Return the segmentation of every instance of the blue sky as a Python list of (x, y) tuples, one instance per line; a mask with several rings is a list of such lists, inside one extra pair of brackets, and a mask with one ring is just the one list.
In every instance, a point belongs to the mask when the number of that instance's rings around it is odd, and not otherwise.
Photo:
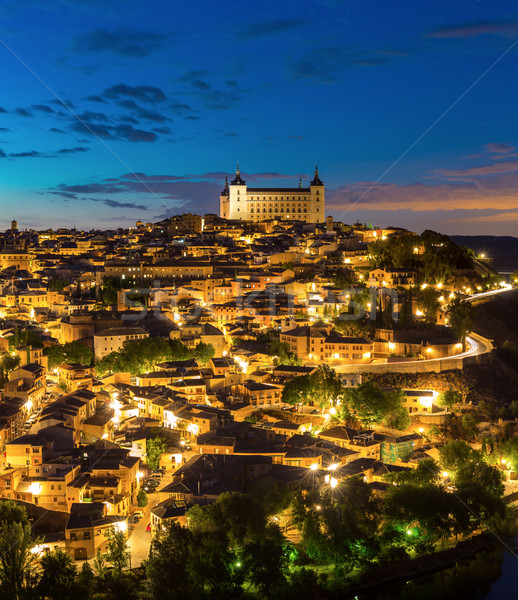
[(446, 233), (512, 235), (518, 231), (518, 128), (516, 116), (518, 40), (518, 6), (513, 2), (465, 1), (308, 0), (245, 2), (203, 0), (193, 3), (152, 0), (26, 0), (22, 2), (0, 1), (0, 55), (3, 85), (0, 94), (0, 229), (16, 218), (21, 228), (76, 225), (81, 228), (129, 226), (139, 219), (150, 222), (178, 212), (217, 212), (225, 175), (233, 172), (237, 159), (247, 181), (256, 185), (294, 185), (299, 176), (310, 177), (316, 160), (327, 188), (328, 212), (350, 224), (358, 219), (382, 226), (401, 225), (420, 232), (429, 227)]

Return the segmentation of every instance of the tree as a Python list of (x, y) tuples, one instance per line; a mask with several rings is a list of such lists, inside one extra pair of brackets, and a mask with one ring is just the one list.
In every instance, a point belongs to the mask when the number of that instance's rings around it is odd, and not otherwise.
[(210, 359), (214, 357), (215, 353), (214, 345), (200, 342), (194, 347), (194, 358), (204, 366)]
[(12, 356), (13, 355), (7, 353), (3, 355), (1, 362), (1, 367), (3, 372), (7, 378), (10, 372), (17, 368), (21, 364), (21, 360), (20, 356), (16, 355)]
[(443, 446), (439, 447), (440, 462), (447, 471), (455, 471), (464, 463), (478, 457), (477, 453), (465, 442), (460, 440), (450, 440)]
[(462, 508), (457, 498), (440, 487), (432, 484), (417, 485), (413, 484), (405, 484), (397, 486), (389, 486), (383, 502), (384, 530), (384, 536), (390, 538), (397, 545), (412, 547), (417, 547), (423, 550), (432, 550), (435, 542), (458, 531), (459, 527), (457, 516)]
[(106, 560), (112, 564), (114, 568), (119, 574), (128, 567), (130, 557), (130, 553), (127, 545), (125, 532), (119, 529), (111, 528), (107, 530), (106, 535), (108, 539), (106, 556)]
[(190, 568), (190, 557), (193, 536), (191, 532), (174, 521), (164, 523), (163, 528), (159, 529), (151, 543), (149, 558), (145, 565), (147, 578), (146, 583), (148, 593), (152, 600), (184, 600), (188, 598), (196, 598), (199, 594), (199, 582), (193, 580)]
[(148, 498), (146, 493), (144, 489), (140, 489), (137, 495), (137, 502), (139, 507), (146, 507), (148, 503)]
[(425, 459), (419, 462), (417, 468), (404, 471), (391, 472), (384, 477), (385, 480), (399, 485), (406, 484), (414, 484), (419, 486), (439, 483), (440, 467), (436, 461), (430, 458), (431, 459)]
[(417, 293), (417, 304), (423, 311), (426, 322), (433, 325), (436, 321), (437, 312), (440, 306), (439, 298), (441, 294), (431, 287), (427, 287), (424, 289), (419, 289)]
[(412, 295), (412, 290), (410, 289), (405, 292), (402, 305), (399, 316), (399, 325), (401, 329), (410, 329), (413, 325), (414, 321), (414, 317), (412, 309), (412, 304), (413, 300)]
[(279, 339), (273, 339), (268, 344), (268, 348), (269, 354), (275, 356), (274, 361), (275, 365), (291, 365), (298, 366), (302, 365), (302, 361), (297, 356), (297, 355), (290, 350), (289, 344), (279, 341)]
[(31, 535), (31, 526), (27, 523), (3, 521), (0, 524), (0, 597), (4, 600), (20, 600), (34, 587), (35, 583), (33, 568), (35, 557), (31, 550), (35, 544)]
[(286, 578), (288, 566), (283, 537), (277, 525), (269, 524), (262, 535), (247, 543), (244, 547), (242, 553), (243, 568), (247, 578), (265, 598), (279, 598), (286, 587), (287, 582)]
[(287, 382), (284, 387), (281, 396), (281, 401), (294, 406), (300, 403), (305, 404), (309, 401), (311, 385), (311, 381), (309, 375), (304, 375), (292, 379)]
[(475, 312), (473, 305), (469, 302), (460, 300), (459, 298), (454, 298), (450, 304), (447, 312), (450, 326), (456, 337), (462, 341), (463, 352), (466, 352), (466, 337), (472, 330), (474, 324)]
[(395, 428), (406, 428), (409, 424), (409, 418), (408, 411), (403, 407), (404, 395), (401, 390), (394, 390), (390, 392), (385, 392), (372, 381), (368, 381), (355, 388), (346, 388), (344, 392), (343, 401), (341, 407), (341, 414), (345, 419), (353, 417), (360, 421), (365, 426), (382, 423)]
[(69, 553), (59, 549), (50, 552), (44, 553), (40, 560), (40, 565), (42, 572), (40, 580), (38, 584), (38, 590), (42, 597), (49, 600), (68, 600), (72, 598), (83, 598), (81, 592), (83, 592), (82, 587), (78, 578), (78, 570), (76, 565)]
[[(99, 376), (109, 372), (129, 372), (134, 375), (152, 371), (157, 363), (166, 361), (183, 360), (194, 357), (194, 352), (185, 346), (180, 340), (150, 337), (139, 340), (129, 340), (125, 341), (121, 350), (112, 352), (96, 363), (96, 372)], [(199, 350), (207, 356), (210, 351), (211, 345), (203, 345)]]
[(48, 358), (48, 367), (50, 370), (64, 363), (78, 363), (86, 365), (90, 365), (93, 358), (93, 351), (87, 346), (79, 341), (74, 341), (63, 344), (58, 344), (45, 348), (44, 353)]
[(462, 397), (460, 393), (456, 391), (452, 390), (447, 390), (447, 391), (440, 393), (437, 398), (436, 401), (437, 406), (451, 409), (456, 404), (462, 402)]
[(148, 439), (146, 444), (147, 462), (148, 465), (151, 470), (155, 470), (159, 467), (160, 459), (162, 455), (166, 450), (167, 446), (165, 440), (161, 437), (157, 436), (157, 437)]

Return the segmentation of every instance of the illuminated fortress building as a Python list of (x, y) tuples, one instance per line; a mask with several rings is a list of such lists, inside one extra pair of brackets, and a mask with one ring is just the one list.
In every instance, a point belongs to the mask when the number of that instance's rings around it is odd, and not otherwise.
[(224, 189), (220, 197), (220, 216), (226, 219), (237, 219), (253, 221), (263, 221), (272, 219), (285, 220), (300, 220), (309, 223), (320, 223), (325, 221), (325, 187), (319, 176), (318, 170), (316, 166), (313, 180), (308, 187), (303, 187), (300, 179), (299, 187), (291, 188), (249, 188), (241, 177), (238, 165), (235, 177), (230, 183), (226, 180)]

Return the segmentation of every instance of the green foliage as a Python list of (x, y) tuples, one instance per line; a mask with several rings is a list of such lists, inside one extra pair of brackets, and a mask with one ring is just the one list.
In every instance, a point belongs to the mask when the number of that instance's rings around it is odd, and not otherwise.
[(107, 548), (105, 555), (107, 561), (112, 564), (113, 568), (119, 573), (120, 573), (129, 566), (130, 554), (127, 545), (125, 532), (113, 528), (107, 530), (106, 535), (108, 539)]
[(478, 458), (476, 453), (466, 442), (458, 440), (451, 440), (439, 448), (440, 462), (447, 471), (455, 471), (464, 463), (474, 458)]
[(372, 493), (370, 486), (359, 478), (352, 478), (347, 481), (346, 487), (347, 493), (337, 494), (334, 500), (329, 494), (320, 497), (315, 494), (296, 494), (292, 504), (292, 519), (302, 533), (301, 547), (311, 559), (321, 562), (341, 565), (351, 569), (375, 560), (379, 549), (377, 535), (380, 506), (379, 500)]
[(93, 357), (93, 351), (87, 346), (79, 341), (75, 341), (63, 344), (58, 344), (45, 348), (44, 353), (48, 358), (48, 368), (51, 370), (61, 364), (68, 363), (80, 363), (87, 366), (91, 364)]
[(14, 370), (19, 366), (21, 362), (21, 358), (17, 355), (13, 356), (8, 353), (3, 355), (1, 362), (1, 369), (6, 379), (10, 372)]
[(464, 434), (464, 436), (468, 438), (472, 438), (476, 435), (477, 431), (477, 421), (473, 414), (467, 413), (462, 416), (461, 421), (462, 430)]
[(447, 312), (449, 320), (449, 323), (454, 333), (461, 341), (463, 345), (463, 352), (466, 348), (466, 338), (473, 328), (475, 316), (475, 310), (473, 306), (470, 302), (460, 300), (459, 298), (454, 298), (450, 304)]
[(148, 498), (146, 493), (144, 489), (140, 489), (137, 495), (137, 502), (139, 507), (143, 507), (147, 506), (148, 502)]
[(405, 291), (403, 301), (400, 312), (399, 317), (399, 322), (398, 324), (401, 329), (409, 329), (413, 327), (414, 321), (414, 317), (412, 308), (413, 304), (413, 293), (411, 289)]
[(452, 390), (447, 390), (447, 391), (440, 393), (437, 398), (436, 401), (437, 406), (441, 407), (445, 407), (451, 409), (456, 404), (462, 402), (462, 397), (460, 393), (456, 391)]
[(417, 289), (416, 296), (417, 304), (422, 311), (426, 322), (430, 324), (435, 324), (437, 317), (437, 312), (440, 306), (439, 298), (441, 293), (431, 287), (427, 287), (424, 289)]
[[(398, 236), (391, 236), (386, 240), (378, 240), (368, 245), (368, 251), (371, 258), (372, 267), (393, 268), (420, 268), (426, 282), (445, 282), (454, 275), (457, 269), (470, 269), (473, 265), (473, 258), (468, 250), (457, 245), (446, 236), (426, 229), (420, 236), (409, 234)], [(423, 247), (423, 254), (414, 253), (414, 247)]]
[(117, 292), (122, 290), (122, 282), (120, 278), (104, 278), (103, 281), (102, 287), (100, 291), (100, 300), (104, 306), (108, 306), (117, 303)]
[(147, 458), (147, 464), (151, 470), (156, 470), (159, 466), (161, 455), (166, 451), (167, 445), (164, 439), (160, 437), (155, 437), (147, 440), (146, 448)]
[(35, 560), (35, 555), (31, 553), (31, 549), (35, 544), (31, 536), (31, 528), (29, 524), (21, 522), (2, 520), (0, 524), (0, 599), (5, 600), (19, 600), (29, 596), (36, 583), (33, 568)]
[(340, 314), (333, 321), (335, 329), (343, 335), (354, 337), (371, 337), (374, 333), (375, 326), (368, 318), (364, 317), (360, 318), (351, 318), (351, 315), (347, 314)]
[(61, 278), (53, 278), (49, 280), (48, 285), (48, 290), (50, 291), (54, 291), (63, 292), (64, 289), (70, 285), (69, 281), (67, 279)]
[(355, 388), (345, 388), (340, 409), (341, 415), (345, 420), (355, 419), (365, 426), (382, 423), (389, 427), (400, 429), (406, 428), (410, 423), (408, 412), (403, 406), (404, 394), (401, 390), (384, 391), (372, 381), (367, 381)]
[(204, 342), (199, 342), (194, 349), (194, 358), (203, 366), (212, 358), (213, 358), (215, 354), (215, 350), (212, 344), (202, 343)]
[[(98, 375), (103, 375), (110, 372), (130, 372), (133, 376), (152, 371), (157, 363), (166, 361), (183, 360), (194, 357), (194, 353), (179, 340), (150, 337), (139, 340), (127, 340), (120, 351), (112, 352), (97, 362), (95, 368)], [(205, 348), (205, 352), (210, 351)], [(203, 345), (211, 347), (211, 345)]]
[(84, 598), (84, 587), (78, 576), (78, 571), (77, 566), (69, 553), (60, 549), (44, 553), (40, 560), (40, 566), (42, 570), (41, 577), (38, 583), (38, 591), (42, 598), (48, 598), (52, 600), (69, 600), (72, 598)]
[(389, 482), (394, 483), (398, 485), (411, 484), (419, 486), (437, 484), (439, 481), (441, 468), (439, 464), (431, 458), (420, 461), (417, 468), (406, 471), (400, 471), (387, 474), (384, 479)]
[(315, 372), (310, 375), (301, 376), (287, 382), (283, 390), (281, 398), (282, 402), (294, 405), (300, 403), (305, 404), (312, 402), (322, 407), (333, 406), (343, 393), (343, 385), (340, 378), (333, 369), (326, 365), (320, 365)]
[(288, 344), (284, 342), (282, 344), (278, 339), (274, 339), (269, 342), (268, 346), (268, 350), (269, 354), (274, 356), (274, 365), (291, 365), (298, 366), (302, 365), (302, 360), (297, 357), (295, 353), (291, 352)]
[(158, 530), (151, 544), (149, 559), (146, 563), (146, 583), (148, 597), (154, 600), (183, 600), (187, 598), (234, 598), (242, 578), (240, 569), (236, 568), (237, 559), (225, 543), (225, 538), (209, 531), (201, 535), (174, 522), (165, 522), (163, 529)]
[(390, 486), (385, 497), (383, 506), (384, 524), (383, 535), (385, 542), (394, 545), (425, 550), (432, 550), (434, 543), (441, 539), (448, 537), (457, 530), (465, 510), (454, 496), (443, 489), (439, 486), (428, 483), (420, 485), (410, 483), (399, 486)]

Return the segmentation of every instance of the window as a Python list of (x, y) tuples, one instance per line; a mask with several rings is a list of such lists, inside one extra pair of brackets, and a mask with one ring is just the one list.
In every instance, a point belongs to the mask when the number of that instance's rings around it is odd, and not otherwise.
[(91, 533), (89, 531), (85, 531), (84, 534), (84, 539), (86, 540), (90, 540), (91, 538)]
[(72, 541), (76, 541), (77, 539), (77, 534), (74, 532), (73, 532), (70, 534), (70, 538)]

